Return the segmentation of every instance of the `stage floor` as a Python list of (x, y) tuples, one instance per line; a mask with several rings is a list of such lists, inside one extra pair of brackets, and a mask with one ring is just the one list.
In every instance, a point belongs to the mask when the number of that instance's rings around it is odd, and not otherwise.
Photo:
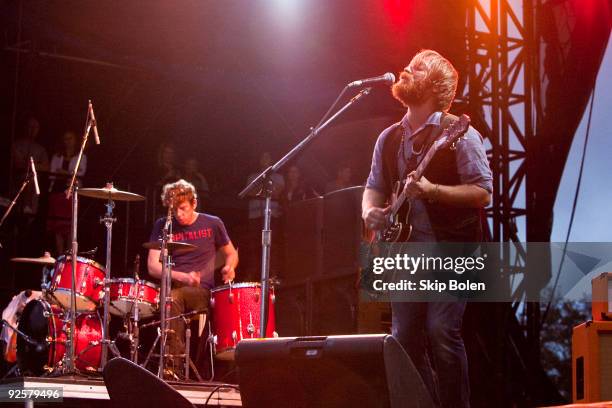
[[(0, 381), (0, 395), (6, 396), (8, 390), (28, 388), (38, 388), (61, 387), (63, 391), (63, 402), (61, 406), (74, 406), (83, 407), (88, 406), (103, 407), (109, 405), (110, 400), (103, 379), (90, 379), (74, 376), (65, 376), (52, 378), (38, 377), (21, 377), (11, 378)], [(171, 386), (191, 402), (196, 405), (204, 405), (210, 394), (214, 392), (209, 401), (209, 405), (234, 407), (241, 406), (241, 400), (239, 392), (235, 389), (227, 386), (216, 389), (223, 383), (208, 382), (196, 383), (167, 382)], [(1, 406), (24, 406), (24, 401), (13, 404), (5, 402), (0, 402)], [(57, 406), (57, 403), (47, 402), (50, 406)], [(36, 401), (33, 405), (39, 405), (44, 403)]]

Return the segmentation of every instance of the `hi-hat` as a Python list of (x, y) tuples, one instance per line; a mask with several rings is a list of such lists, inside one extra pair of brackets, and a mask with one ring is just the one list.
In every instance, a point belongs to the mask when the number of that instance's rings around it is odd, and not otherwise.
[(81, 196), (117, 201), (141, 201), (145, 200), (145, 197), (141, 195), (125, 191), (122, 191), (115, 188), (112, 183), (108, 183), (104, 188), (83, 188), (78, 190), (78, 194)]
[(45, 252), (45, 255), (41, 257), (36, 258), (18, 257), (9, 259), (13, 262), (23, 263), (27, 263), (43, 265), (53, 265), (56, 263), (56, 259), (50, 256), (49, 252)]
[[(169, 252), (189, 252), (193, 251), (198, 248), (195, 245), (182, 242), (169, 241), (171, 242), (167, 242), (167, 248)], [(144, 242), (142, 246), (147, 249), (161, 250), (161, 241), (152, 241), (148, 242)]]

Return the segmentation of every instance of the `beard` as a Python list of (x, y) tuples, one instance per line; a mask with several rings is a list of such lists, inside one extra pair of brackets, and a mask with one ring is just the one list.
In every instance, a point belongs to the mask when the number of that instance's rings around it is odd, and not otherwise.
[(400, 75), (400, 80), (394, 84), (391, 89), (393, 97), (402, 103), (406, 108), (410, 105), (419, 105), (425, 102), (428, 96), (427, 80), (423, 79), (416, 81), (412, 75), (402, 72)]

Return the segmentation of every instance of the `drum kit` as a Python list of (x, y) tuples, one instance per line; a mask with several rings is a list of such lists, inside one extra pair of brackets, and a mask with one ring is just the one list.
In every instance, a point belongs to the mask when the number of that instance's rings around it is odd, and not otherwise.
[[(105, 188), (81, 188), (74, 193), (80, 196), (106, 200), (106, 212), (100, 220), (107, 227), (106, 266), (79, 254), (73, 259), (71, 254), (62, 255), (55, 259), (48, 254), (38, 258), (11, 258), (13, 262), (34, 264), (42, 267), (41, 295), (30, 299), (24, 305), (16, 328), (4, 321), (13, 331), (16, 342), (16, 361), (22, 375), (98, 374), (103, 370), (109, 351), (116, 355), (120, 355), (115, 341), (120, 337), (130, 342), (130, 359), (138, 364), (138, 352), (143, 350), (139, 342), (139, 328), (158, 326), (158, 339), (151, 347), (142, 366), (146, 366), (154, 348), (159, 342), (159, 358), (158, 375), (163, 376), (164, 358), (169, 357), (164, 350), (167, 320), (184, 316), (169, 317), (170, 294), (171, 254), (197, 249), (193, 244), (171, 241), (171, 233), (160, 241), (143, 243), (143, 247), (149, 249), (162, 249), (162, 265), (166, 264), (168, 268), (160, 286), (138, 277), (139, 259), (137, 255), (134, 278), (110, 278), (110, 251), (112, 243), (112, 225), (116, 220), (112, 212), (115, 201), (133, 201), (144, 200), (144, 196), (115, 189), (109, 182)], [(262, 337), (259, 330), (260, 322), (261, 284), (257, 283), (231, 283), (212, 289), (211, 294), (211, 326), (207, 340), (211, 346), (212, 353), (220, 360), (232, 360), (237, 343), (242, 339)], [(268, 322), (265, 337), (275, 337), (274, 292), (272, 288), (268, 301)], [(118, 333), (114, 339), (110, 339), (109, 322), (112, 316), (123, 319), (123, 326), (127, 332)], [(71, 330), (73, 338), (73, 361), (69, 365)], [(189, 370), (189, 351), (184, 354), (187, 377)], [(160, 320), (141, 324), (141, 320), (152, 319), (160, 314)], [(164, 314), (163, 298), (167, 307)]]

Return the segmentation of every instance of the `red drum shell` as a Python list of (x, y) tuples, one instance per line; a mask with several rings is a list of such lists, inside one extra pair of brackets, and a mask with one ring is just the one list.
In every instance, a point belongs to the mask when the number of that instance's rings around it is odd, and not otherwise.
[[(240, 340), (248, 338), (259, 338), (260, 310), (261, 288), (259, 283), (240, 283), (231, 285), (225, 285), (215, 288), (211, 292), (212, 319), (213, 331), (216, 341), (216, 358), (224, 360), (230, 360), (234, 358), (235, 347)], [(274, 294), (272, 289), (269, 294), (268, 311), (268, 321), (265, 337), (277, 337), (275, 330)]]
[[(64, 317), (63, 311), (59, 306), (50, 304), (44, 300), (33, 300), (27, 304), (20, 319), (18, 328), (39, 344), (38, 348), (34, 345), (28, 343), (19, 336), (17, 340), (17, 358), (19, 367), (24, 374), (42, 375), (56, 367), (63, 358), (66, 351), (67, 329), (71, 323), (63, 321)], [(85, 372), (95, 372), (100, 367), (101, 355), (102, 326), (98, 315), (93, 313), (83, 313), (78, 315), (75, 320), (76, 325), (75, 336), (75, 367), (79, 370)]]
[[(82, 257), (77, 257), (76, 274), (76, 285), (75, 283), (77, 301), (76, 306), (77, 311), (92, 311), (97, 308), (103, 296), (105, 273), (105, 268), (95, 261)], [(72, 271), (72, 266), (71, 257), (62, 255), (58, 258), (56, 262), (49, 290), (47, 292), (47, 297), (50, 301), (59, 305), (66, 309), (70, 308), (71, 301)]]
[(110, 299), (111, 305), (110, 312), (115, 315), (120, 316), (124, 316), (132, 312), (133, 304), (138, 304), (140, 317), (145, 318), (153, 316), (157, 311), (159, 307), (159, 290), (158, 286), (145, 280), (135, 280), (131, 278), (122, 278), (118, 279), (114, 279), (110, 281)]

